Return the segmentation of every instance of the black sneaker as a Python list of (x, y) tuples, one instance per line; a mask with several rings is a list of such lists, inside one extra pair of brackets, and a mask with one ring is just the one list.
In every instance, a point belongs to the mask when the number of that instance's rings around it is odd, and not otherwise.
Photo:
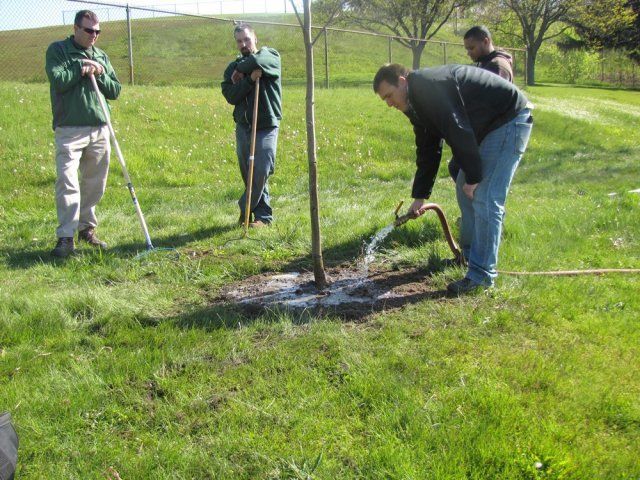
[(475, 293), (488, 288), (487, 286), (478, 283), (466, 277), (462, 279), (448, 284), (447, 289), (448, 293), (458, 296), (471, 293)]
[(96, 234), (94, 228), (90, 227), (78, 232), (78, 240), (83, 241), (94, 247), (103, 249), (107, 249), (107, 243), (99, 239)]
[(73, 237), (59, 237), (55, 248), (51, 251), (51, 255), (57, 257), (62, 258), (66, 258), (71, 255), (75, 253), (75, 248), (74, 241)]

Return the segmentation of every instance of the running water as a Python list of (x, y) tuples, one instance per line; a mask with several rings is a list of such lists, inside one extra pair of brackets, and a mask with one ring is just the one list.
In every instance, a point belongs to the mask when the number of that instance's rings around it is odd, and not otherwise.
[(365, 255), (363, 261), (361, 265), (361, 270), (363, 279), (367, 278), (369, 266), (375, 257), (375, 253), (379, 246), (382, 242), (390, 233), (394, 228), (395, 224), (391, 224), (378, 231), (372, 239), (367, 247), (366, 246)]

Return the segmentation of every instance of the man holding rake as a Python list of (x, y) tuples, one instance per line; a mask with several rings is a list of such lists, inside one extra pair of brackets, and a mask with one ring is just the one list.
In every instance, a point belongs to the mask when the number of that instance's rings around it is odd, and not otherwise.
[[(273, 222), (273, 215), (268, 187), (268, 178), (274, 172), (279, 124), (282, 117), (281, 88), (281, 66), (279, 53), (274, 49), (266, 47), (258, 49), (255, 31), (249, 24), (239, 24), (234, 29), (233, 33), (240, 55), (227, 66), (221, 86), (223, 94), (228, 103), (234, 106), (233, 116), (236, 126), (237, 156), (245, 189), (238, 203), (240, 210), (240, 224), (244, 223), (247, 203), (249, 207), (250, 227), (257, 228), (269, 225)], [(259, 88), (256, 124), (254, 162), (250, 162), (250, 153), (255, 93), (255, 88)], [(247, 201), (247, 186), (250, 191), (250, 202)], [(251, 185), (247, 185), (249, 177), (253, 179)], [(253, 172), (249, 171), (253, 163)]]
[(106, 248), (107, 244), (96, 236), (95, 229), (98, 223), (95, 213), (95, 207), (104, 194), (108, 173), (110, 154), (110, 134), (105, 117), (91, 83), (91, 75), (95, 77), (101, 94), (107, 99), (114, 100), (120, 95), (121, 85), (105, 52), (94, 46), (101, 31), (97, 14), (88, 10), (82, 10), (76, 13), (74, 24), (74, 34), (65, 40), (52, 43), (46, 53), (46, 72), (49, 80), (56, 148), (56, 163), (57, 177), (55, 187), (58, 227), (56, 232), (58, 241), (51, 254), (63, 258), (75, 253), (74, 235), (78, 230), (78, 240), (98, 248)]

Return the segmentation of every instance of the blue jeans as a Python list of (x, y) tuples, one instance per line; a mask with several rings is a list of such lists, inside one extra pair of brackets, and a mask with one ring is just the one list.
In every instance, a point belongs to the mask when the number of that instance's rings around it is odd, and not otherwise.
[[(274, 173), (278, 133), (278, 127), (257, 130), (251, 200), (251, 210), (256, 220), (260, 220), (265, 223), (271, 223), (273, 219), (272, 209), (270, 203), (270, 197), (268, 189), (268, 177)], [(239, 165), (245, 188), (243, 193), (238, 202), (242, 216), (245, 216), (247, 178), (249, 173), (251, 130), (251, 126), (236, 123), (236, 149)]]
[(515, 119), (488, 134), (480, 145), (480, 154), (482, 162), (482, 179), (475, 190), (473, 201), (466, 197), (462, 189), (466, 181), (464, 171), (460, 171), (456, 180), (456, 196), (462, 214), (460, 234), (460, 242), (463, 253), (468, 262), (466, 277), (479, 284), (487, 286), (492, 286), (497, 275), (496, 268), (502, 228), (505, 212), (505, 203), (508, 190), (516, 169), (526, 149), (532, 128), (530, 109), (522, 109)]

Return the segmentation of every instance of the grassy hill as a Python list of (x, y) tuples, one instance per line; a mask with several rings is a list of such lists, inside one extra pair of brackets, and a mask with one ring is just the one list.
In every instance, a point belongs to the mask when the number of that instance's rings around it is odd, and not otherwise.
[[(260, 272), (310, 268), (303, 88), (287, 87), (276, 171), (271, 187), (276, 217), (273, 227), (250, 233), (257, 241), (225, 242), (238, 237), (236, 200), (241, 189), (235, 158), (230, 108), (217, 93), (184, 87), (126, 87), (113, 109), (114, 123), (155, 244), (178, 248), (180, 258), (159, 254), (140, 260), (133, 258), (143, 246), (140, 230), (115, 158), (105, 198), (99, 207), (100, 232), (112, 247), (104, 254), (86, 251), (64, 263), (49, 258), (55, 232), (53, 140), (46, 84), (0, 83), (0, 311), (0, 410), (11, 410), (21, 438), (19, 479), (105, 478), (111, 466), (124, 478), (343, 479), (421, 479), (472, 478), (535, 479), (635, 478), (640, 477), (640, 296), (639, 276), (522, 277), (500, 276), (495, 290), (474, 297), (415, 299), (399, 310), (378, 312), (357, 322), (273, 312), (253, 318), (211, 302), (223, 286)], [(509, 271), (640, 266), (640, 229), (637, 192), (640, 167), (636, 128), (640, 115), (638, 92), (538, 86), (527, 93), (536, 105), (534, 135), (509, 196), (500, 267)], [(410, 196), (414, 149), (408, 122), (365, 89), (319, 90), (317, 101), (321, 213), (326, 261), (330, 265), (355, 265), (364, 241), (390, 222), (396, 203)], [(403, 270), (417, 265), (431, 272), (424, 278), (437, 290), (462, 273), (457, 268), (443, 268), (441, 260), (449, 255), (435, 217), (427, 217), (394, 231), (384, 244), (374, 268)], [(443, 167), (433, 194), (453, 221), (457, 215), (453, 187)]]
[[(218, 85), (224, 69), (237, 53), (231, 33), (232, 27), (230, 22), (213, 21), (191, 17), (165, 18), (132, 20), (133, 55), (135, 79), (139, 84), (207, 86)], [(373, 75), (379, 66), (388, 61), (388, 40), (384, 38), (330, 31), (328, 35), (330, 80), (332, 85), (369, 84)], [(67, 37), (72, 31), (72, 27), (65, 26), (6, 32), (0, 32), (0, 80), (39, 82), (46, 81), (44, 70), (44, 52), (51, 42)], [(259, 43), (277, 48), (283, 57), (283, 80), (287, 85), (305, 83), (304, 50), (300, 28), (256, 25)], [(128, 80), (129, 72), (128, 45), (126, 23), (121, 21), (101, 22), (102, 32), (98, 45), (108, 53), (116, 70), (123, 81)], [(423, 65), (436, 65), (445, 62), (442, 44), (429, 43), (423, 57)], [(322, 85), (325, 77), (324, 46), (322, 38), (315, 48), (316, 77)], [(469, 63), (463, 47), (449, 46), (447, 52), (447, 63)], [(392, 60), (411, 65), (410, 51), (394, 42), (392, 48)], [(254, 19), (273, 22), (297, 24), (296, 16), (252, 15)], [(460, 42), (459, 36), (448, 26), (439, 33), (438, 40)]]

